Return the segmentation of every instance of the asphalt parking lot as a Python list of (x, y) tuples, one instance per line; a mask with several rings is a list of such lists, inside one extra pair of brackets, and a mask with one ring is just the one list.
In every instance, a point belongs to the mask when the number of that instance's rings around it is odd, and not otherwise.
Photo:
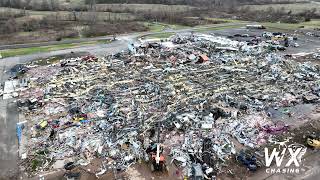
[[(299, 47), (289, 47), (284, 51), (278, 51), (282, 54), (294, 54), (304, 52), (309, 52), (316, 51), (318, 47), (319, 49), (320, 47), (320, 37), (316, 37), (308, 36), (304, 34), (300, 33), (291, 32), (287, 34), (294, 34), (298, 38), (297, 41), (293, 41), (299, 44)], [(214, 35), (227, 36), (232, 36), (237, 34), (244, 35), (248, 35), (251, 37), (235, 37), (231, 39), (242, 41), (249, 41), (255, 37), (261, 36), (263, 32), (274, 32), (267, 29), (254, 29), (239, 28), (235, 29), (229, 29), (212, 31), (210, 32), (216, 34)]]
[[(2, 178), (6, 179), (9, 178), (13, 178), (17, 177), (18, 171), (17, 158), (18, 146), (16, 136), (16, 124), (18, 121), (18, 113), (16, 105), (13, 100), (3, 100), (1, 97), (0, 104), (0, 144), (0, 179)], [(5, 72), (9, 69), (16, 63), (20, 63), (18, 58), (13, 58), (8, 61), (4, 61), (0, 60), (0, 82), (3, 83), (10, 76)]]

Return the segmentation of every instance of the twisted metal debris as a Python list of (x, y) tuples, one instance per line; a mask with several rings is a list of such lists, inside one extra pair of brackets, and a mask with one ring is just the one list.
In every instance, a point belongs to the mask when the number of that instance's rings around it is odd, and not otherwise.
[[(265, 111), (269, 107), (286, 107), (304, 103), (318, 103), (320, 94), (319, 67), (309, 63), (298, 63), (287, 60), (274, 53), (268, 51), (264, 43), (250, 47), (244, 43), (209, 35), (185, 36), (180, 35), (172, 37), (170, 42), (137, 47), (135, 54), (124, 52), (101, 58), (80, 58), (66, 59), (52, 65), (39, 67), (30, 67), (24, 76), (29, 79), (28, 87), (19, 92), (21, 110), (24, 112), (31, 128), (28, 144), (28, 156), (25, 162), (31, 164), (37, 159), (37, 165), (25, 167), (31, 175), (42, 170), (52, 169), (54, 161), (70, 158), (77, 164), (84, 165), (96, 158), (107, 157), (114, 167), (123, 170), (140, 159), (144, 159), (145, 150), (155, 139), (153, 131), (157, 123), (161, 122), (161, 141), (169, 151), (173, 162), (184, 169), (184, 174), (189, 175), (193, 163), (200, 163), (205, 170), (205, 177), (211, 177), (217, 174), (225, 162), (236, 152), (234, 140), (248, 147), (257, 147), (265, 143), (272, 134), (262, 129), (261, 126), (273, 124)], [(45, 154), (46, 161), (42, 161), (41, 154)], [(174, 138), (180, 139), (174, 142)]]

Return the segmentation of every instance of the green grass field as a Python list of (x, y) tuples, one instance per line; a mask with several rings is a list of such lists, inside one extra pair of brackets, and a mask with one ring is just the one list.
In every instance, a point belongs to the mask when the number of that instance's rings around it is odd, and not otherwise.
[(26, 55), (30, 54), (47, 52), (59, 50), (68, 49), (74, 48), (86, 45), (92, 45), (104, 43), (107, 43), (107, 41), (90, 41), (92, 42), (74, 43), (65, 44), (57, 45), (45, 46), (39, 47), (23, 48), (17, 49), (1, 50), (0, 53), (1, 54), (3, 58), (17, 56), (22, 55)]
[(207, 32), (217, 30), (231, 29), (244, 27), (246, 25), (240, 25), (242, 24), (236, 25), (232, 25), (234, 24), (228, 25), (226, 23), (226, 25), (215, 27), (199, 27), (199, 29), (196, 29), (195, 32)]
[(151, 11), (172, 12), (184, 12), (189, 10), (195, 8), (195, 7), (184, 5), (172, 5), (154, 4), (97, 4), (97, 10), (100, 11), (105, 11), (109, 9), (111, 9), (114, 11), (122, 11), (126, 10), (133, 11), (142, 11), (146, 12)]
[(276, 10), (280, 10), (281, 8), (285, 8), (286, 12), (287, 11), (291, 10), (293, 13), (298, 13), (302, 12), (306, 10), (311, 10), (314, 8), (316, 8), (318, 13), (320, 14), (320, 3), (297, 3), (295, 4), (279, 4), (261, 5), (252, 5), (242, 6), (239, 8), (243, 8), (248, 7), (252, 10), (266, 10), (271, 7), (275, 9)]
[(176, 25), (163, 23), (155, 23), (145, 22), (141, 22), (144, 26), (148, 27), (151, 32), (160, 32), (167, 29), (173, 30), (177, 30), (181, 29), (190, 28), (189, 26)]
[(206, 19), (214, 21), (221, 21), (227, 23), (242, 23), (247, 21), (238, 20), (234, 19), (220, 18), (206, 18)]
[[(74, 16), (72, 12), (64, 11), (40, 11), (26, 10), (25, 12), (26, 16), (18, 18), (17, 19), (17, 20), (22, 21), (24, 21), (31, 18), (41, 19), (45, 17), (48, 18), (54, 19), (58, 19), (64, 21), (72, 21), (74, 20)], [(97, 12), (95, 13), (94, 14), (98, 17), (96, 18), (100, 21), (108, 21), (127, 20), (135, 20), (136, 16), (130, 13), (122, 13), (102, 12)], [(77, 19), (79, 20), (83, 20), (88, 21), (92, 20), (93, 15), (93, 13), (89, 12), (76, 12)], [(8, 8), (0, 7), (0, 13), (4, 13), (17, 14), (24, 12), (24, 11), (20, 9)]]
[(144, 36), (142, 37), (145, 39), (164, 39), (168, 38), (176, 33), (167, 32), (165, 33), (160, 33)]
[(320, 20), (318, 19), (314, 19), (308, 22), (304, 22), (295, 24), (283, 23), (260, 23), (265, 26), (269, 29), (282, 30), (294, 30), (298, 29), (302, 27), (305, 29), (307, 29), (320, 28)]
[[(97, 4), (96, 7), (97, 12), (95, 13), (98, 17), (98, 20), (102, 21), (115, 20), (135, 20), (136, 16), (132, 13), (128, 13), (127, 11), (136, 12), (144, 11), (145, 12), (153, 11), (154, 12), (176, 12), (174, 13), (184, 12), (193, 9), (194, 7), (183, 5), (173, 5), (151, 4)], [(26, 17), (18, 18), (22, 21), (29, 17), (36, 18), (40, 18), (47, 17), (62, 20), (73, 20), (73, 12), (65, 11), (42, 11), (26, 10), (10, 8), (0, 7), (0, 12), (8, 12), (12, 14), (17, 14), (25, 12), (27, 16)], [(92, 12), (76, 12), (79, 20), (88, 20), (92, 19)], [(84, 5), (83, 1), (79, 0), (77, 3), (76, 0), (73, 0), (68, 3), (64, 0), (60, 0), (60, 5), (63, 6)], [(111, 13), (115, 11), (119, 11), (119, 12), (113, 13)], [(120, 12), (124, 12), (125, 13), (120, 13)], [(110, 11), (112, 12), (105, 12)]]
[[(57, 18), (60, 20), (70, 21), (74, 19), (74, 16), (72, 12), (64, 11), (53, 12), (51, 11), (27, 11), (28, 15), (35, 18), (41, 18), (46, 17), (53, 18), (53, 19)], [(135, 20), (136, 18), (136, 16), (132, 14), (128, 13), (121, 13), (103, 12), (98, 12), (94, 13), (96, 14), (98, 20), (101, 21), (129, 20)], [(91, 12), (76, 12), (77, 19), (80, 20), (84, 20), (89, 21), (91, 18), (92, 20), (93, 15)]]

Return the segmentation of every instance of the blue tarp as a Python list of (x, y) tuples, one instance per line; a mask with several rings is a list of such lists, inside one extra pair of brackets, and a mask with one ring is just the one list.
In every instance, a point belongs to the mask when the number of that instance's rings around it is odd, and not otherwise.
[(22, 129), (24, 128), (24, 124), (17, 124), (16, 127), (16, 132), (18, 140), (18, 144), (20, 145), (21, 138), (22, 134)]

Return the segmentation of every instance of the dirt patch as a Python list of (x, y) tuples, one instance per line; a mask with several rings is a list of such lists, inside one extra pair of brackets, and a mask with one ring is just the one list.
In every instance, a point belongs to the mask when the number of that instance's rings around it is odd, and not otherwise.
[(31, 65), (35, 65), (44, 66), (51, 64), (52, 64), (61, 60), (62, 59), (75, 58), (83, 56), (86, 56), (90, 54), (86, 52), (78, 52), (76, 53), (70, 53), (61, 55), (53, 56), (46, 58), (35, 60), (27, 64)]
[(84, 31), (84, 36), (89, 37), (100, 36), (107, 35), (120, 34), (134, 32), (140, 32), (148, 30), (148, 28), (136, 22), (130, 22), (122, 23), (124, 22), (120, 23), (112, 23), (96, 24), (88, 26)]
[[(285, 141), (287, 137), (292, 138), (286, 143), (289, 144), (297, 143), (307, 146), (306, 139), (308, 135), (314, 134), (320, 137), (320, 107), (318, 106), (312, 110), (309, 114), (304, 115), (304, 119), (310, 120), (297, 127), (293, 128), (288, 131), (274, 137), (273, 140), (280, 142)], [(229, 160), (219, 176), (220, 178), (225, 179), (246, 179), (249, 177), (253, 176), (261, 171), (265, 171), (263, 167), (259, 168), (257, 172), (250, 172), (246, 167), (238, 163), (234, 154)], [(279, 145), (269, 143), (256, 149), (246, 149), (247, 154), (254, 154), (260, 162), (264, 163), (264, 157), (263, 155), (265, 147), (269, 148), (278, 148)]]

